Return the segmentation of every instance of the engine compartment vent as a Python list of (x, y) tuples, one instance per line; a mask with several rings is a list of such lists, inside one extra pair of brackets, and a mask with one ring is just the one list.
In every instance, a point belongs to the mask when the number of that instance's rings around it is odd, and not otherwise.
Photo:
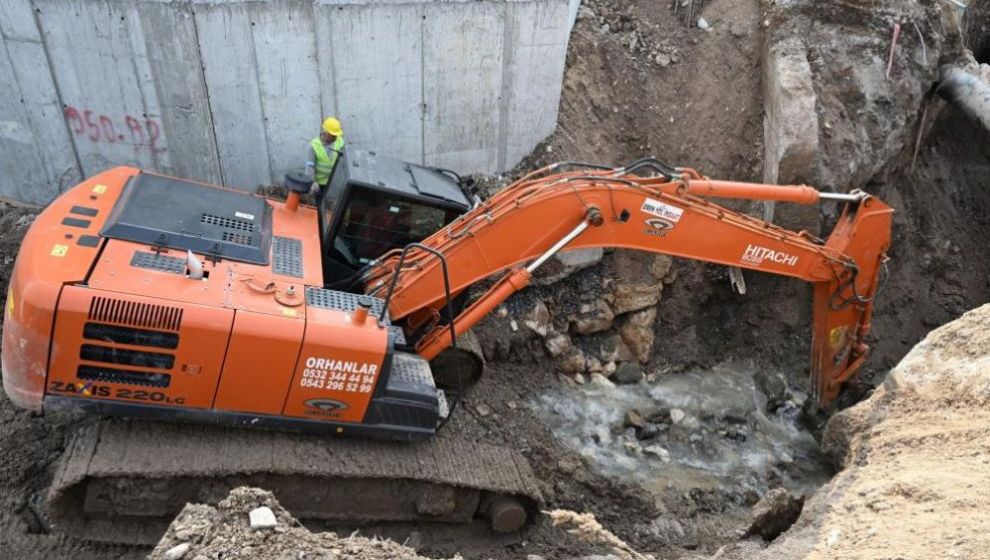
[(113, 323), (164, 330), (179, 331), (181, 324), (183, 312), (181, 308), (101, 297), (94, 297), (91, 303), (88, 315), (89, 320), (105, 323)]

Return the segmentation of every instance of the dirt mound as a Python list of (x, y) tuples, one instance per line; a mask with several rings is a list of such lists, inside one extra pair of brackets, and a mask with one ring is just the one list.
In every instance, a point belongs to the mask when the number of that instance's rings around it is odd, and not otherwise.
[[(281, 506), (270, 492), (254, 488), (241, 487), (233, 490), (217, 507), (189, 504), (179, 514), (154, 550), (148, 556), (148, 560), (211, 560), (223, 558), (290, 558), (299, 560), (322, 558), (377, 560), (430, 560), (417, 554), (412, 548), (387, 540), (371, 539), (356, 535), (342, 537), (332, 533), (313, 533), (306, 529)], [(273, 515), (270, 524), (251, 520), (262, 507)]]

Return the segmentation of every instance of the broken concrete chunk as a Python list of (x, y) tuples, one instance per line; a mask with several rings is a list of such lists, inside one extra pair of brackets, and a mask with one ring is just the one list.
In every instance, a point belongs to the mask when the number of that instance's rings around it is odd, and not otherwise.
[(268, 529), (273, 528), (277, 526), (277, 520), (272, 510), (266, 506), (261, 506), (249, 512), (250, 527), (255, 530)]

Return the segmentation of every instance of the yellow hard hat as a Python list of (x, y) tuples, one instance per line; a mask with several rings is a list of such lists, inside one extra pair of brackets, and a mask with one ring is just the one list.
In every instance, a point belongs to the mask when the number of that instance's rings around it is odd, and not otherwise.
[(323, 121), (322, 128), (324, 132), (333, 136), (342, 136), (342, 129), (339, 120), (333, 117), (328, 117)]

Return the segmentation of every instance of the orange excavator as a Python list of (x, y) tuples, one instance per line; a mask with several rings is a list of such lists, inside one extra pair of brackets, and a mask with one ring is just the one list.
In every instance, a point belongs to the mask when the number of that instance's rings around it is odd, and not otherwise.
[[(889, 248), (892, 209), (867, 193), (822, 193), (808, 186), (773, 186), (711, 180), (696, 171), (646, 159), (618, 168), (564, 162), (533, 172), (483, 202), (454, 173), (401, 162), (372, 152), (349, 150), (341, 156), (326, 192), (316, 207), (298, 203), (309, 182), (287, 175), (288, 199), (284, 202), (124, 167), (108, 170), (67, 191), (39, 215), (24, 239), (11, 280), (4, 317), (2, 355), (4, 390), (16, 405), (40, 412), (69, 408), (95, 413), (75, 431), (44, 498), (54, 527), (91, 540), (153, 542), (185, 502), (216, 502), (233, 485), (252, 484), (270, 488), (299, 518), (341, 521), (464, 521), (486, 517), (497, 532), (522, 528), (542, 501), (533, 471), (518, 452), (438, 433), (484, 362), (468, 330), (531, 280), (533, 272), (558, 252), (591, 247), (618, 247), (666, 254), (801, 279), (814, 284), (814, 325), (811, 366), (813, 396), (824, 406), (867, 358), (871, 313)], [(828, 240), (785, 229), (716, 204), (712, 199), (768, 200), (801, 204), (838, 203), (844, 208)], [(328, 439), (318, 434), (349, 434), (366, 437)]]

